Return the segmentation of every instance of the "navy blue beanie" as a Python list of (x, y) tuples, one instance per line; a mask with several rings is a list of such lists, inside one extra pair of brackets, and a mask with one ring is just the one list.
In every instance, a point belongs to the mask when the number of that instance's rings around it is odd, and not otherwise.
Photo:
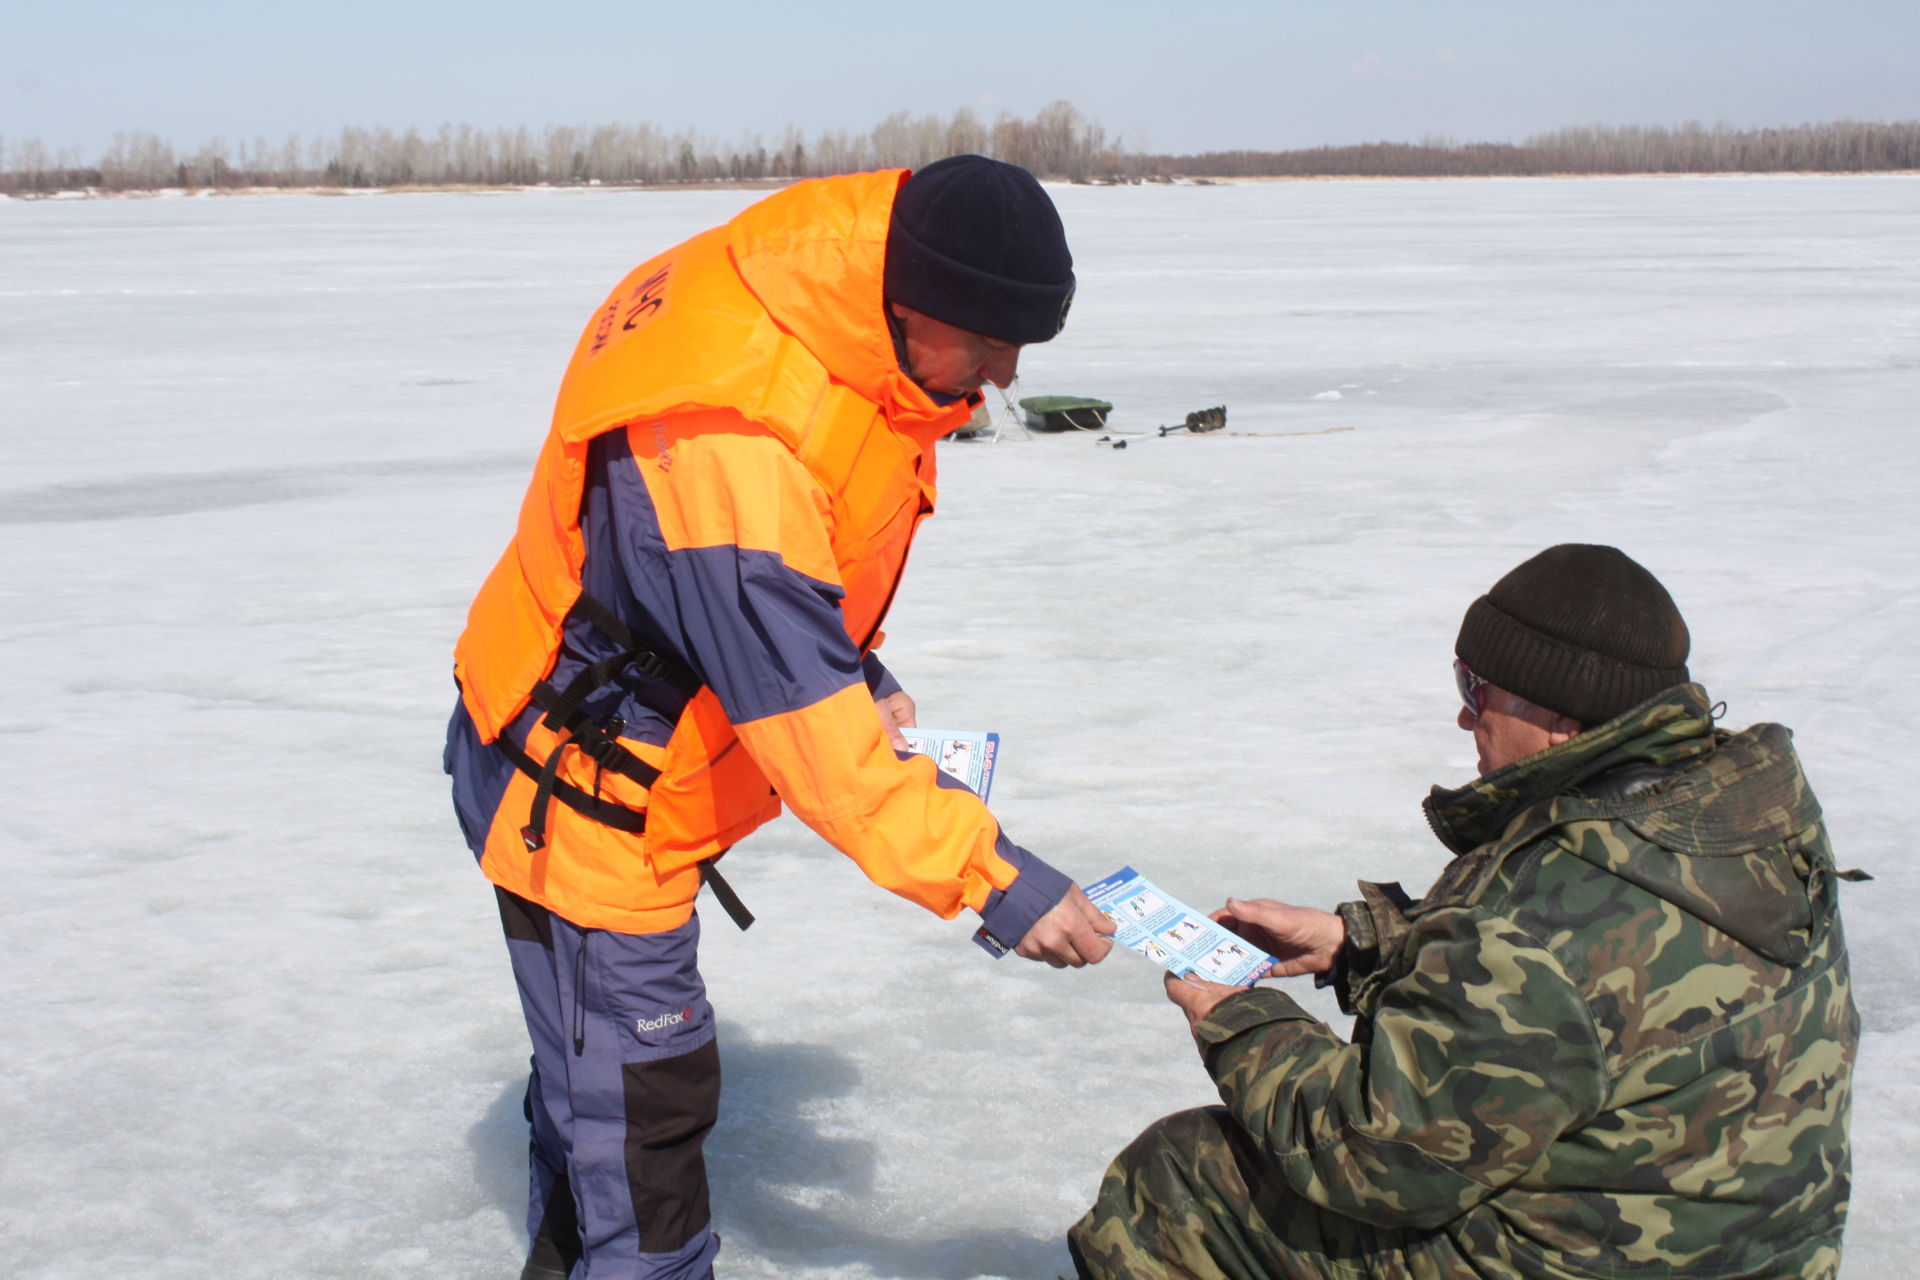
[(1075, 287), (1071, 258), (1059, 214), (1038, 181), (1023, 168), (973, 154), (944, 158), (913, 173), (899, 189), (893, 206), (886, 253), (884, 286), (887, 299), (969, 332), (1018, 344), (1046, 342), (1062, 330)]

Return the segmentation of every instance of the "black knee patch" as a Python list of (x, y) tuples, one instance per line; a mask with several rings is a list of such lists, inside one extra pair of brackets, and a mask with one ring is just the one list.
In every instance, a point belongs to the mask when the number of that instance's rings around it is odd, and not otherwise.
[(717, 1117), (721, 1078), (717, 1041), (711, 1040), (692, 1052), (670, 1058), (626, 1064), (622, 1067), (627, 1121), (625, 1160), (643, 1252), (665, 1252), (680, 1248), (709, 1222), (710, 1212), (702, 1146)]

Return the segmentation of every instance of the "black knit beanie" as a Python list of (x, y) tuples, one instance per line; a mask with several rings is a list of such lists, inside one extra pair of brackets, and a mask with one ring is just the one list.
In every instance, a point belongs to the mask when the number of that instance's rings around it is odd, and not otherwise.
[(1046, 342), (1062, 330), (1075, 288), (1071, 257), (1060, 218), (1048, 195), (1029, 171), (974, 154), (944, 158), (913, 173), (900, 187), (893, 206), (885, 259), (886, 298), (961, 329), (1003, 341), (1021, 344)]
[(1478, 676), (1525, 699), (1590, 726), (1607, 721), (1671, 686), (1688, 682), (1689, 630), (1669, 594), (1651, 573), (1614, 547), (1565, 543), (1539, 553), (1505, 575), (1467, 610), (1456, 643), (1456, 654)]

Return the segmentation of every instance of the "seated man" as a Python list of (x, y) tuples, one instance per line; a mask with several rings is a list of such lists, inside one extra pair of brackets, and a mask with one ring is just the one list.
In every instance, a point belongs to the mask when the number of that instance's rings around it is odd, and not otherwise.
[(1526, 560), (1468, 609), (1456, 645), (1461, 727), (1474, 732), (1481, 778), (1425, 800), (1430, 825), (1457, 857), (1417, 903), (1393, 885), (1361, 884), (1364, 899), (1329, 913), (1263, 900), (1232, 900), (1214, 917), (1282, 960), (1278, 974), (1314, 974), (1357, 1019), (1348, 1043), (1280, 991), (1168, 978), (1225, 1104), (1160, 1120), (1118, 1156), (1069, 1241), (1082, 1277), (1421, 1277), (1828, 1277), (1836, 1270), (1849, 1192), (1848, 1101), (1858, 1031), (1825, 826), (1783, 726), (1763, 723), (1737, 735), (1716, 729), (1707, 693), (1688, 679), (1688, 632), (1668, 593), (1645, 569), (1612, 547), (1561, 545)]

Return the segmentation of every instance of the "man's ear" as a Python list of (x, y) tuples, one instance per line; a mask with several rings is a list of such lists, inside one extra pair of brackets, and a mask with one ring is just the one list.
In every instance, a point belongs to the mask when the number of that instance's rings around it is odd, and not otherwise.
[(1545, 726), (1548, 732), (1550, 745), (1557, 745), (1579, 735), (1586, 727), (1580, 722), (1564, 715), (1554, 713), (1549, 723)]

